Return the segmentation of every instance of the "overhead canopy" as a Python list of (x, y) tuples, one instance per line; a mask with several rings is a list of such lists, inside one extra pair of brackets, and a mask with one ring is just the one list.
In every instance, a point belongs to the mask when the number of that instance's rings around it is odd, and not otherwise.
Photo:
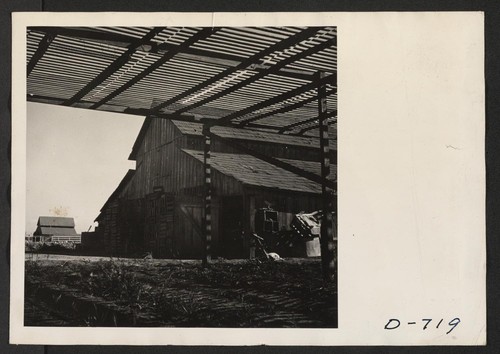
[[(326, 88), (328, 99), (328, 115), (331, 127), (336, 125), (337, 105), (337, 56), (335, 27), (279, 27), (239, 28), (155, 27), (29, 27), (27, 35), (27, 92), (29, 101), (109, 111), (190, 121), (202, 120), (210, 125), (222, 125), (267, 130), (285, 134), (317, 134), (318, 116), (317, 89), (321, 84)], [(319, 72), (327, 75), (320, 80)]]

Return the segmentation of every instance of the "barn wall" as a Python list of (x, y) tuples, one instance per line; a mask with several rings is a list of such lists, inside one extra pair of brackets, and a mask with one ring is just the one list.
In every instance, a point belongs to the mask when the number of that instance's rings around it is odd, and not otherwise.
[[(204, 249), (203, 236), (198, 229), (202, 227), (204, 180), (203, 163), (184, 152), (180, 149), (199, 149), (203, 142), (203, 139), (193, 140), (181, 134), (170, 121), (159, 119), (153, 119), (136, 154), (136, 171), (132, 180), (120, 195), (120, 198), (139, 200), (153, 193), (155, 187), (162, 187), (166, 194), (173, 195), (175, 202), (175, 208), (173, 222), (173, 243), (176, 249), (175, 253), (181, 258), (199, 258)], [(240, 195), (244, 192), (241, 183), (214, 170), (212, 176), (213, 191), (212, 208), (212, 217), (217, 222), (219, 214), (218, 195)], [(212, 228), (212, 234), (214, 254), (217, 254), (218, 230), (218, 223), (213, 221)]]
[[(139, 219), (144, 218), (144, 199), (160, 186), (164, 193), (173, 197), (175, 206), (171, 223), (164, 228), (169, 233), (168, 238), (175, 249), (163, 256), (186, 258), (199, 258), (204, 252), (204, 236), (202, 230), (204, 179), (203, 163), (180, 149), (203, 150), (203, 137), (184, 136), (170, 121), (159, 119), (152, 119), (151, 123), (136, 151), (136, 171), (132, 179), (116, 198), (123, 200), (134, 200), (143, 206), (142, 212), (136, 211), (135, 223), (141, 224)], [(279, 214), (280, 225), (288, 228), (294, 214), (301, 211), (310, 212), (321, 208), (319, 196), (245, 187), (235, 179), (213, 169), (212, 176), (213, 195), (212, 202), (212, 235), (214, 256), (221, 254), (224, 245), (220, 243), (221, 207), (223, 199), (232, 196), (241, 196), (244, 201), (242, 208), (244, 214), (242, 227), (246, 230), (253, 229), (255, 210), (270, 204)], [(116, 221), (109, 218), (110, 223), (105, 224), (107, 250), (114, 254), (118, 253), (118, 249), (129, 250), (136, 247), (140, 249), (143, 241), (143, 250), (148, 252), (149, 243), (144, 240), (146, 230), (145, 221), (138, 227), (134, 229), (134, 236), (117, 231)], [(287, 158), (315, 159), (317, 151), (306, 148), (286, 148), (272, 144), (248, 142), (247, 146), (270, 155)], [(237, 152), (214, 140), (213, 151)], [(108, 210), (104, 216), (116, 213), (116, 205)], [(109, 226), (115, 224), (115, 229)]]

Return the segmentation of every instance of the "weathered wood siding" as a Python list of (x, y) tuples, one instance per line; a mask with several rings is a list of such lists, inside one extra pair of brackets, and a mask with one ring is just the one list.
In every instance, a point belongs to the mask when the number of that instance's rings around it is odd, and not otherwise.
[[(204, 251), (204, 238), (201, 229), (203, 214), (203, 192), (204, 178), (203, 163), (180, 149), (186, 149), (202, 151), (203, 147), (203, 137), (183, 135), (172, 122), (161, 119), (153, 119), (136, 151), (136, 171), (131, 181), (119, 197), (131, 200), (143, 200), (148, 195), (161, 187), (166, 194), (173, 195), (175, 207), (171, 229), (172, 235), (172, 243), (176, 249), (169, 253), (181, 258), (198, 258)], [(255, 209), (267, 206), (267, 201), (278, 212), (280, 225), (288, 229), (294, 214), (301, 211), (310, 212), (321, 208), (319, 196), (244, 186), (238, 181), (213, 169), (212, 176), (213, 197), (212, 202), (212, 231), (214, 256), (221, 254), (220, 233), (221, 198), (229, 196), (244, 196), (244, 229), (253, 230)], [(261, 142), (240, 141), (251, 148), (276, 157), (310, 160), (317, 160), (318, 151), (310, 148), (292, 147)], [(238, 152), (215, 140), (213, 146), (213, 152)]]

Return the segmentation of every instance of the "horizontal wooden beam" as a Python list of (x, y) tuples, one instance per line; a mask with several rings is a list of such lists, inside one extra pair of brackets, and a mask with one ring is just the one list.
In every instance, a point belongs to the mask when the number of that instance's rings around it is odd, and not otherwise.
[[(240, 126), (245, 126), (249, 124), (254, 121), (262, 119), (273, 115), (285, 113), (299, 108), (309, 103), (316, 101), (317, 99), (316, 94), (306, 99), (302, 100), (295, 103), (281, 107), (252, 117), (239, 122)], [(280, 129), (280, 133), (286, 131), (288, 126)], [(331, 90), (328, 94), (329, 95), (336, 93), (336, 88), (335, 90)]]
[(64, 106), (70, 106), (77, 102), (86, 95), (103, 82), (127, 63), (132, 55), (137, 51), (137, 47), (144, 43), (148, 42), (161, 32), (165, 27), (155, 27), (144, 36), (140, 39), (136, 39), (129, 44), (128, 49), (124, 52), (117, 58), (105, 69), (100, 73), (85, 86), (77, 93), (72, 97), (63, 103)]
[[(166, 113), (160, 113), (152, 114), (150, 109), (142, 109), (130, 108), (122, 106), (106, 104), (99, 107), (98, 111), (104, 111), (114, 113), (118, 113), (141, 116), (141, 117), (152, 116), (159, 118), (172, 120), (203, 123), (208, 121), (216, 123), (218, 119), (212, 118), (207, 118), (200, 115), (184, 114), (179, 115)], [(61, 105), (64, 101), (63, 99), (46, 96), (27, 94), (26, 98), (28, 102), (30, 102), (57, 105)], [(250, 124), (247, 128), (266, 129), (276, 132), (281, 128), (278, 126), (259, 124)], [(72, 108), (90, 109), (93, 102), (79, 100)], [(242, 128), (234, 124), (225, 124), (224, 126), (240, 129)]]
[(148, 75), (150, 74), (174, 57), (178, 52), (184, 49), (189, 47), (199, 41), (208, 38), (212, 34), (219, 30), (219, 28), (205, 28), (201, 30), (186, 40), (179, 46), (177, 51), (170, 51), (148, 67), (146, 68), (126, 83), (93, 105), (91, 108), (97, 108), (120, 94), (128, 89)]
[[(198, 61), (211, 63), (222, 66), (233, 67), (240, 65), (242, 61), (247, 59), (235, 55), (224, 53), (210, 51), (198, 48), (194, 48), (190, 47), (179, 50), (179, 45), (168, 43), (157, 43), (150, 40), (141, 40), (139, 44), (135, 44), (138, 40), (136, 37), (84, 28), (66, 27), (30, 27), (29, 29), (36, 32), (55, 35), (62, 35), (68, 37), (90, 40), (99, 43), (127, 48), (134, 46), (137, 52), (154, 53), (164, 55), (169, 51), (176, 51), (179, 53)], [(275, 75), (291, 78), (306, 80), (312, 80), (313, 73), (308, 71), (291, 69), (282, 69)], [(265, 70), (268, 66), (258, 63), (253, 63), (245, 69), (257, 71)]]
[(220, 91), (199, 101), (184, 107), (176, 111), (178, 113), (186, 112), (200, 106), (218, 99), (233, 92), (251, 84), (256, 81), (263, 78), (268, 75), (276, 73), (287, 65), (332, 46), (336, 45), (336, 36), (317, 45), (300, 52), (292, 55), (278, 62), (267, 69), (261, 71), (254, 75)]
[(227, 69), (220, 73), (191, 88), (180, 94), (154, 107), (155, 110), (159, 110), (169, 105), (187, 97), (192, 94), (206, 88), (220, 80), (221, 80), (238, 71), (246, 68), (260, 61), (270, 54), (279, 51), (283, 50), (298, 43), (319, 31), (318, 27), (314, 29), (309, 28), (292, 36), (265, 49), (240, 62), (237, 66)]
[[(308, 127), (306, 127), (302, 129), (296, 134), (294, 135), (300, 136), (304, 134), (306, 132), (314, 129), (319, 128), (319, 123)], [(330, 114), (328, 117), (329, 118), (331, 118)]]
[(38, 47), (33, 55), (30, 60), (27, 66), (27, 76), (29, 76), (35, 67), (36, 65), (43, 56), (47, 50), (50, 44), (56, 36), (51, 34), (46, 34), (41, 40), (38, 45)]
[(97, 29), (78, 27), (44, 27), (37, 26), (33, 27), (28, 27), (28, 30), (52, 35), (53, 36), (59, 35), (68, 37), (92, 40), (109, 44), (125, 47), (127, 47), (136, 40), (138, 39), (131, 36), (103, 31)]
[[(287, 131), (288, 130), (310, 123), (317, 121), (319, 121), (319, 117), (314, 117), (309, 119), (295, 123), (286, 126), (280, 129), (279, 133), (283, 133)], [(326, 119), (331, 118), (337, 116), (337, 111), (335, 110), (329, 111), (331, 112), (326, 113)]]
[(216, 134), (211, 131), (206, 131), (207, 135), (222, 142), (226, 145), (238, 150), (244, 153), (266, 162), (283, 169), (321, 185), (323, 183), (331, 188), (336, 190), (336, 183), (328, 179), (323, 179), (321, 176), (309, 171), (304, 170), (295, 166), (273, 157), (267, 155), (249, 148), (241, 144), (235, 142), (227, 138), (224, 138)]
[(217, 120), (217, 125), (223, 125), (238, 117), (241, 117), (253, 112), (272, 105), (286, 100), (316, 88), (318, 84), (336, 84), (337, 80), (337, 76), (335, 72), (323, 78), (317, 82), (311, 82), (291, 90), (283, 93), (279, 95), (258, 103), (239, 111), (232, 113)]
[[(206, 63), (209, 63), (230, 68), (238, 67), (245, 58), (225, 53), (214, 52), (191, 47), (179, 52), (180, 56), (189, 59)], [(313, 80), (313, 72), (303, 70), (283, 68), (274, 75), (284, 77), (309, 81)], [(271, 66), (261, 63), (253, 63), (244, 68), (237, 70), (250, 70), (259, 72), (260, 71), (266, 70)], [(179, 46), (168, 43), (163, 43), (157, 46), (162, 47), (169, 48), (169, 50), (175, 50)], [(153, 52), (163, 54), (162, 51), (156, 51), (152, 49)]]

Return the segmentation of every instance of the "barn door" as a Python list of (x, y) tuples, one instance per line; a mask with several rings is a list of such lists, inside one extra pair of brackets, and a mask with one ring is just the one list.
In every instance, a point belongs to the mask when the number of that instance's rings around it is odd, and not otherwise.
[(176, 246), (174, 243), (173, 233), (174, 211), (174, 196), (161, 192), (155, 192), (146, 196), (146, 209), (145, 232), (145, 244), (148, 251), (151, 252), (154, 258), (171, 258), (176, 256)]
[(229, 196), (222, 198), (219, 220), (220, 243), (219, 247), (221, 255), (225, 258), (245, 258), (245, 244), (243, 230), (244, 205), (242, 196)]

